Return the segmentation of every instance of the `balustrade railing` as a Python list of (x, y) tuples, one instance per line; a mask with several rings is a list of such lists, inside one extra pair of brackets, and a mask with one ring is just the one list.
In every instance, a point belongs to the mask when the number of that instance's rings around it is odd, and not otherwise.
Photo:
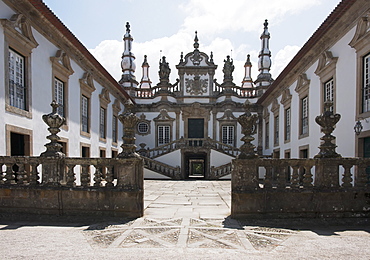
[[(259, 88), (244, 88), (237, 86), (229, 86), (229, 88), (236, 96), (241, 97), (245, 97), (252, 98), (257, 97), (258, 89)], [(214, 93), (219, 93), (219, 94), (223, 92), (225, 88), (221, 85), (219, 84), (214, 84)]]
[(225, 164), (217, 167), (211, 166), (210, 174), (209, 178), (212, 179), (218, 179), (230, 174), (231, 174), (232, 170), (232, 162)]
[[(123, 172), (119, 173), (124, 175), (124, 166), (130, 164), (130, 159), (114, 158), (56, 158), (34, 157), (0, 156), (0, 185), (26, 185), (31, 186), (44, 185), (48, 185), (51, 183), (46, 183), (46, 176), (43, 172), (43, 166), (53, 164), (58, 172), (59, 181), (55, 184), (58, 186), (73, 187), (82, 187), (86, 188), (95, 187), (100, 187), (111, 188), (117, 186), (117, 171), (119, 167)], [(125, 187), (125, 184), (120, 185)]]
[[(331, 181), (331, 185), (324, 187), (326, 189), (335, 189), (362, 188), (370, 186), (369, 178), (370, 176), (365, 170), (370, 166), (370, 158), (339, 158), (317, 159), (262, 159), (258, 158), (249, 160), (236, 160), (235, 177), (241, 177), (240, 182), (235, 181), (234, 183), (236, 190), (240, 189), (244, 190), (271, 189), (291, 190), (298, 189), (318, 189), (323, 188), (321, 185), (321, 180), (315, 179), (320, 164), (327, 163), (337, 169)], [(248, 167), (255, 167), (256, 170), (247, 171)], [(213, 171), (218, 170), (221, 174), (223, 169), (214, 168)]]
[(146, 157), (144, 157), (144, 166), (148, 169), (152, 170), (161, 174), (165, 176), (169, 177), (173, 179), (181, 179), (181, 170), (179, 166), (175, 167), (168, 165), (164, 163), (159, 162)]
[[(139, 88), (135, 89), (137, 98), (147, 99), (154, 98), (156, 95), (162, 88), (161, 86), (155, 86), (157, 87), (149, 88)], [(178, 84), (173, 84), (175, 85), (168, 85), (167, 87), (168, 92), (173, 93), (175, 93), (179, 91), (179, 87)]]
[(225, 144), (221, 142), (214, 140), (210, 138), (182, 138), (175, 140), (163, 145), (150, 149), (145, 149), (143, 148), (137, 151), (141, 155), (145, 157), (151, 158), (153, 159), (171, 152), (181, 148), (198, 147), (212, 148), (213, 149), (226, 154), (230, 156), (235, 157), (240, 153), (240, 149), (231, 145)]

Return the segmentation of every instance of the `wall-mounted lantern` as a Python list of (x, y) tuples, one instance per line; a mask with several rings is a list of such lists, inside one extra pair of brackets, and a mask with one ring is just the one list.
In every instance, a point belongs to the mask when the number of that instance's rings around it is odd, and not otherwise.
[(358, 120), (355, 125), (354, 128), (354, 132), (355, 130), (356, 135), (359, 135), (363, 129), (363, 128), (362, 124), (360, 120)]

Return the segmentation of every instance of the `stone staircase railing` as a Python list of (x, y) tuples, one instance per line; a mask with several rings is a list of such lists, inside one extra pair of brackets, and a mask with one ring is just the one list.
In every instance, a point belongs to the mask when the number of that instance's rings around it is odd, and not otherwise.
[(195, 147), (199, 147), (210, 148), (235, 158), (240, 152), (239, 148), (220, 142), (210, 138), (180, 138), (169, 143), (150, 149), (145, 149), (143, 148), (137, 151), (141, 155), (153, 159), (174, 151), (178, 149)]
[(169, 165), (143, 156), (142, 158), (144, 159), (144, 167), (148, 169), (163, 175), (171, 178), (172, 179), (181, 179), (181, 170), (179, 166), (175, 167)]
[(232, 170), (232, 162), (225, 164), (217, 167), (211, 166), (210, 177), (210, 179), (219, 179), (227, 175), (231, 174)]

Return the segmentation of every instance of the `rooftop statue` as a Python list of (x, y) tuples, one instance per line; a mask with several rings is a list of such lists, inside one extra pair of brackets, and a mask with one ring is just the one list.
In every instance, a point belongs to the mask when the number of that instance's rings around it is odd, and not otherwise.
[(232, 81), (233, 79), (232, 74), (234, 70), (233, 60), (229, 58), (231, 57), (228, 55), (226, 60), (224, 60), (225, 63), (223, 68), (224, 78), (224, 82), (227, 81)]
[(166, 63), (166, 58), (164, 55), (162, 58), (162, 61), (159, 62), (159, 68), (160, 66), (159, 75), (160, 81), (164, 81), (162, 80), (168, 81), (171, 70), (167, 61)]

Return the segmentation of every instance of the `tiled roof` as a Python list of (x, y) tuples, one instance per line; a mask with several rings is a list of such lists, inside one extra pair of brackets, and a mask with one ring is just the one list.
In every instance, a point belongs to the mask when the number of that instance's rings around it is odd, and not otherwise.
[(269, 95), (274, 89), (278, 87), (281, 82), (294, 68), (302, 59), (306, 54), (323, 36), (342, 16), (357, 0), (342, 0), (316, 31), (314, 33), (298, 52), (284, 69), (275, 80), (267, 90), (258, 101), (257, 103), (261, 104)]
[(70, 43), (80, 51), (89, 62), (91, 62), (97, 70), (104, 75), (105, 78), (112, 83), (112, 85), (116, 87), (118, 91), (124, 95), (126, 99), (131, 99), (129, 95), (122, 88), (118, 83), (112, 76), (95, 58), (87, 49), (76, 37), (61, 21), (48, 7), (42, 0), (27, 0), (54, 26), (54, 27), (67, 38)]

